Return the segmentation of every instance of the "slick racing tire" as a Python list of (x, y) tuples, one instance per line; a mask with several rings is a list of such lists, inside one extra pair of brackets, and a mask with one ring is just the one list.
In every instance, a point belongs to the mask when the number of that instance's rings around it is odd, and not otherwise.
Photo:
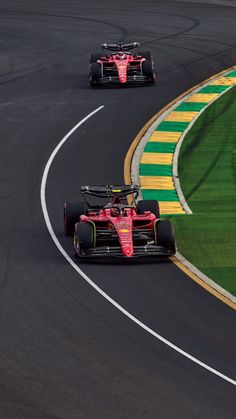
[(144, 58), (147, 60), (153, 61), (152, 60), (152, 56), (150, 51), (140, 51), (140, 52), (139, 54)]
[(89, 59), (90, 64), (95, 63), (97, 63), (97, 59), (98, 61), (101, 57), (101, 54), (97, 53), (99, 54), (91, 54), (90, 57), (90, 61)]
[(155, 235), (155, 239), (156, 243), (158, 246), (162, 246), (169, 250), (173, 256), (175, 254), (176, 250), (175, 240), (173, 227), (170, 221), (168, 220), (159, 220), (155, 225), (155, 230), (156, 228)]
[[(78, 222), (75, 227), (75, 234), (74, 247), (76, 243), (76, 241), (79, 245), (79, 251), (82, 252), (95, 246), (96, 235), (95, 226), (93, 223), (87, 222)], [(74, 249), (74, 253), (78, 256), (79, 256), (78, 251), (77, 249)]]
[(139, 200), (137, 204), (137, 212), (138, 214), (142, 214), (146, 211), (149, 211), (155, 215), (158, 220), (160, 217), (160, 213), (158, 201), (152, 200)]
[(89, 73), (90, 85), (93, 87), (95, 87), (99, 79), (100, 77), (101, 79), (101, 65), (97, 63), (94, 63), (90, 64), (90, 75)]
[(64, 231), (65, 235), (69, 236), (73, 236), (75, 228), (75, 224), (80, 220), (80, 216), (82, 215), (86, 215), (87, 210), (87, 206), (85, 202), (81, 201), (76, 201), (78, 202), (66, 202), (64, 205)]
[(151, 60), (147, 60), (143, 62), (142, 63), (142, 70), (143, 76), (144, 76), (148, 77), (149, 81), (149, 82), (154, 83), (155, 81), (155, 76), (152, 62)]

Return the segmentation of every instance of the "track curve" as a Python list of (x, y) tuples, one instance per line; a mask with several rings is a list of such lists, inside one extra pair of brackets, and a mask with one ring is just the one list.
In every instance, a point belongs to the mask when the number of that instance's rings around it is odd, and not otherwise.
[[(1, 182), (0, 186), (2, 230), (3, 240), (0, 249), (2, 272), (0, 283), (0, 354), (0, 385), (1, 391), (0, 414), (2, 418), (163, 418), (234, 418), (236, 413), (235, 388), (165, 347), (125, 318), (90, 288), (65, 262), (49, 238), (40, 208), (39, 189), (44, 167), (50, 154), (62, 137), (80, 120), (98, 106), (105, 105), (104, 109), (72, 136), (52, 165), (46, 192), (49, 212), (56, 234), (66, 250), (71, 251), (71, 242), (62, 236), (61, 208), (64, 200), (76, 198), (80, 184), (122, 182), (124, 156), (132, 139), (145, 122), (162, 106), (192, 85), (235, 63), (236, 53), (235, 9), (207, 4), (178, 2), (132, 1), (119, 3), (102, 0), (98, 7), (95, 1), (77, 3), (71, 0), (65, 6), (46, 1), (34, 6), (28, 1), (1, 6), (1, 43), (3, 52), (0, 59), (1, 124)], [(85, 264), (82, 269), (108, 294), (144, 323), (193, 355), (232, 378), (236, 377), (235, 354), (235, 313), (194, 284), (172, 264), (162, 262), (158, 264)], [(139, 40), (152, 49), (159, 66), (159, 83), (156, 87), (92, 90), (87, 87), (87, 55), (106, 39)]]

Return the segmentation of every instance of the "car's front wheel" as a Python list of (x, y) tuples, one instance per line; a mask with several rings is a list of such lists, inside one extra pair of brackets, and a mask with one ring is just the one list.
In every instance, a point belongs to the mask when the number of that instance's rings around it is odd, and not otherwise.
[(144, 77), (145, 75), (148, 79), (150, 83), (155, 83), (155, 75), (153, 65), (151, 60), (145, 60), (147, 61), (143, 61), (142, 66), (142, 71)]
[(174, 234), (174, 230), (172, 225), (170, 221), (168, 220), (160, 220), (156, 222), (155, 227), (155, 241), (158, 246), (161, 246), (165, 248), (170, 251), (171, 254), (174, 255), (176, 251), (175, 239)]
[(94, 63), (90, 64), (90, 71), (89, 78), (90, 84), (93, 88), (94, 87), (97, 85), (98, 81), (101, 77), (101, 65), (97, 63)]
[(78, 222), (75, 227), (74, 238), (74, 255), (76, 256), (80, 256), (80, 253), (94, 247), (96, 243), (96, 228), (94, 224), (90, 222)]

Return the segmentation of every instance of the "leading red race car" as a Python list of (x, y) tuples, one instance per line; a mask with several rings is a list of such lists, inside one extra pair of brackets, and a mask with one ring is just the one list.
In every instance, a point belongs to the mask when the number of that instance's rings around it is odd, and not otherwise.
[[(158, 202), (153, 200), (140, 200), (136, 203), (139, 193), (139, 187), (135, 185), (123, 185), (121, 186), (108, 185), (104, 186), (82, 186), (81, 190), (84, 200), (76, 202), (66, 202), (64, 205), (64, 230), (66, 235), (74, 235), (74, 255), (81, 258), (101, 256), (118, 256), (129, 258), (140, 256), (158, 256), (160, 255), (169, 256), (174, 254), (176, 250), (173, 228), (169, 220), (160, 220), (160, 216)], [(93, 204), (87, 201), (92, 196), (94, 200)], [(101, 205), (101, 198), (106, 201)]]
[(102, 52), (97, 54), (92, 54), (90, 57), (90, 70), (89, 75), (90, 85), (94, 87), (101, 85), (113, 83), (123, 84), (132, 83), (154, 83), (155, 79), (154, 64), (150, 51), (139, 51), (139, 43), (135, 42), (133, 43), (125, 43), (101, 44)]

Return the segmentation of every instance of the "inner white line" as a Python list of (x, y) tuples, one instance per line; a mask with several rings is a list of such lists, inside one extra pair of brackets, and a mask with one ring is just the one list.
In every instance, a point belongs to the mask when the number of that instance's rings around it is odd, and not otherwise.
[(107, 294), (90, 279), (77, 265), (64, 250), (56, 236), (52, 227), (47, 208), (46, 201), (46, 185), (49, 171), (54, 159), (63, 145), (79, 127), (83, 124), (90, 118), (102, 109), (104, 108), (104, 106), (100, 106), (76, 124), (63, 138), (59, 143), (50, 156), (48, 161), (45, 167), (41, 183), (40, 196), (42, 209), (46, 225), (53, 241), (61, 253), (69, 263), (85, 281), (89, 284), (101, 295), (116, 308), (136, 324), (169, 347), (195, 363), (226, 381), (236, 386), (236, 381), (218, 371), (204, 363), (175, 345), (160, 335), (136, 318)]

